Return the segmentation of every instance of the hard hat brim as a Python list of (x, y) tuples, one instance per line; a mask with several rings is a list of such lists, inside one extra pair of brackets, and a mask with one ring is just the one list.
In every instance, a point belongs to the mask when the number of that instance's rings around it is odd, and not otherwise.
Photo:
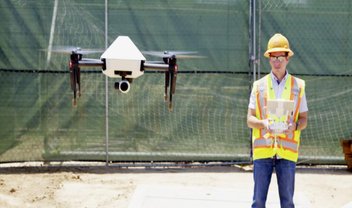
[(294, 52), (292, 50), (285, 48), (274, 48), (267, 50), (264, 54), (264, 56), (268, 58), (270, 57), (270, 53), (277, 52), (288, 52), (288, 57), (290, 57), (294, 55)]

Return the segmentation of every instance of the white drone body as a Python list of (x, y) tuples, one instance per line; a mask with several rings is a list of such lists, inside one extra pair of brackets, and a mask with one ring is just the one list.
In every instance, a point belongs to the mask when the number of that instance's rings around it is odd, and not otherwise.
[(120, 36), (116, 38), (116, 39), (101, 56), (101, 60), (104, 64), (103, 69), (103, 73), (107, 76), (112, 78), (116, 78), (133, 79), (137, 78), (144, 74), (144, 70), (143, 65), (146, 59), (131, 40), (128, 36)]

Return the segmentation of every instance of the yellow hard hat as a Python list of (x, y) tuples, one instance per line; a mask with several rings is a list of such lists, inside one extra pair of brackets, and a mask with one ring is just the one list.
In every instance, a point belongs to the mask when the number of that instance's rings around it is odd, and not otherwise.
[(294, 52), (290, 49), (289, 44), (289, 42), (287, 38), (281, 34), (280, 33), (276, 33), (275, 35), (271, 37), (269, 41), (268, 40), (267, 50), (264, 54), (265, 57), (269, 57), (271, 52), (288, 52), (288, 55), (289, 57), (294, 55)]

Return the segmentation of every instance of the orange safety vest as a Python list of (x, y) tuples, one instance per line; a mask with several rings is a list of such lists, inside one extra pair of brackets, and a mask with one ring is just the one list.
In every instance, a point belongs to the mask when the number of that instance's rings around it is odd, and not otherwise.
[[(277, 154), (281, 158), (296, 162), (298, 158), (298, 152), (300, 141), (300, 135), (301, 131), (297, 130), (290, 134), (280, 134), (276, 136), (276, 146), (275, 143), (275, 137), (267, 132), (266, 129), (260, 129), (252, 128), (253, 160), (259, 159), (270, 158)], [(256, 117), (261, 120), (268, 118), (266, 110), (267, 99), (277, 99), (273, 89), (271, 76), (269, 74), (259, 80), (255, 81), (253, 86), (255, 91), (256, 99)], [(300, 103), (305, 91), (305, 84), (304, 80), (294, 77), (289, 74), (286, 81), (285, 86), (280, 99), (293, 100), (294, 102), (294, 114), (287, 117), (287, 122), (297, 122), (299, 113)]]

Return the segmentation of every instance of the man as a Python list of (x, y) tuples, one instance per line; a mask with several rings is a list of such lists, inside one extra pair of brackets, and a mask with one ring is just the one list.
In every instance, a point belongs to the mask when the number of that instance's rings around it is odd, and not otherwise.
[[(267, 50), (263, 55), (269, 59), (271, 67), (271, 73), (254, 82), (248, 108), (247, 123), (252, 130), (253, 162), (254, 190), (252, 208), (264, 208), (266, 201), (272, 173), (275, 168), (278, 184), (281, 208), (294, 208), (293, 198), (294, 192), (296, 162), (298, 158), (298, 152), (300, 141), (300, 132), (307, 127), (308, 109), (305, 94), (305, 82), (289, 74), (286, 68), (290, 59), (295, 53), (290, 49), (288, 39), (281, 34), (275, 34), (268, 42)], [(279, 101), (285, 101), (293, 103), (293, 111), (289, 114), (287, 114), (284, 126), (280, 133), (273, 130), (274, 124), (279, 121), (274, 119), (267, 108), (268, 99)]]

